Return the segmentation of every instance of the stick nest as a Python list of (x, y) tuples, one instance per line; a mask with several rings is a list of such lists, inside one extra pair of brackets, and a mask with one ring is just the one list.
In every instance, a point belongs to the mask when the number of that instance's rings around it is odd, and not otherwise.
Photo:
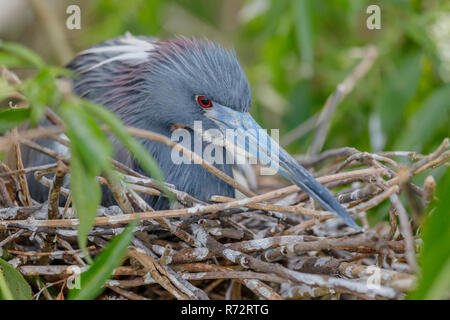
[[(119, 206), (99, 207), (94, 227), (89, 234), (89, 252), (93, 257), (103, 249), (111, 238), (121, 232), (125, 224), (138, 217), (140, 222), (123, 264), (115, 269), (112, 279), (106, 282), (107, 289), (100, 295), (100, 299), (283, 299), (325, 298), (399, 299), (415, 286), (417, 270), (416, 254), (420, 243), (420, 235), (417, 231), (427, 207), (434, 195), (435, 184), (432, 176), (428, 176), (422, 187), (412, 183), (411, 178), (428, 169), (449, 164), (449, 140), (445, 139), (438, 149), (428, 155), (397, 151), (373, 154), (350, 148), (330, 150), (314, 156), (298, 158), (299, 162), (316, 174), (316, 178), (333, 192), (338, 199), (363, 227), (363, 232), (355, 233), (332, 214), (318, 208), (312, 200), (296, 186), (284, 186), (277, 176), (259, 177), (259, 190), (248, 190), (229, 177), (222, 176), (244, 193), (244, 198), (236, 199), (215, 195), (207, 205), (170, 185), (165, 185), (176, 197), (179, 209), (155, 211), (141, 198), (142, 194), (162, 195), (162, 191), (155, 181), (114, 161), (115, 168), (123, 177), (121, 185), (113, 185), (104, 177), (98, 177), (98, 181), (110, 188)], [(25, 276), (40, 276), (31, 281), (35, 299), (50, 299), (63, 298), (67, 292), (66, 281), (74, 278), (71, 265), (85, 270), (89, 267), (77, 245), (77, 213), (71, 205), (71, 191), (63, 186), (64, 177), (69, 171), (69, 160), (53, 151), (41, 147), (32, 140), (42, 136), (58, 139), (59, 127), (55, 126), (19, 132), (15, 130), (5, 138), (14, 145), (16, 170), (1, 162), (0, 175), (0, 248), (11, 264)], [(23, 168), (19, 143), (55, 157), (55, 162), (44, 166)], [(39, 182), (49, 187), (48, 201), (38, 204), (29, 194), (25, 174), (32, 172)], [(372, 225), (369, 209), (381, 206), (380, 211), (390, 217), (388, 221)], [(133, 132), (141, 137), (158, 138), (150, 132)], [(60, 198), (66, 201), (64, 207), (58, 206)], [(404, 204), (398, 197), (405, 193)], [(46, 117), (53, 118), (49, 110)]]

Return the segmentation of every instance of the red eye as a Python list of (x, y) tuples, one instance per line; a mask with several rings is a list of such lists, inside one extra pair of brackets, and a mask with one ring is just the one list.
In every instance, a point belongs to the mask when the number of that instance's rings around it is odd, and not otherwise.
[(204, 96), (197, 96), (197, 101), (200, 106), (200, 107), (204, 108), (208, 108), (212, 107), (212, 103), (211, 100)]

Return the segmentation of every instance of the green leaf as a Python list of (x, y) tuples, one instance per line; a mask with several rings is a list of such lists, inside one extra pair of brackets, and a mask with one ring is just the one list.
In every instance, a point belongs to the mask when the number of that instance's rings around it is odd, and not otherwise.
[(30, 287), (20, 272), (18, 271), (6, 261), (0, 258), (0, 300), (32, 300), (32, 292)]
[(8, 109), (0, 111), (0, 134), (2, 134), (7, 131), (18, 126), (22, 123), (29, 119), (30, 115), (30, 109), (26, 108), (17, 108), (13, 109)]
[(448, 126), (450, 113), (450, 85), (445, 85), (432, 92), (425, 100), (422, 105), (411, 117), (408, 124), (402, 132), (396, 146), (397, 149), (401, 149), (412, 150), (420, 152), (425, 144), (431, 139), (436, 131), (446, 125)]
[(2, 270), (0, 270), (0, 300), (13, 300), (13, 296), (4, 276)]
[(77, 234), (79, 245), (85, 255), (86, 259), (90, 262), (90, 257), (87, 248), (87, 236), (93, 225), (97, 214), (97, 209), (101, 201), (101, 189), (96, 178), (97, 175), (89, 172), (84, 168), (78, 154), (75, 150), (72, 150), (71, 163), (70, 161), (71, 178), (70, 183), (73, 202), (77, 212), (80, 223), (78, 227), (78, 234)]
[(386, 83), (383, 90), (376, 101), (375, 107), (381, 119), (383, 131), (387, 133), (390, 137), (393, 134), (397, 134), (396, 130), (403, 116), (405, 107), (415, 94), (418, 86), (420, 77), (422, 73), (421, 68), (421, 54), (416, 54), (406, 58), (401, 63), (399, 67), (392, 70), (388, 75)]
[(22, 85), (23, 93), (30, 102), (31, 110), (31, 115), (32, 125), (33, 125), (40, 121), (44, 115), (46, 107), (53, 107), (59, 104), (61, 99), (61, 95), (56, 84), (56, 77), (62, 73), (59, 68), (43, 67), (34, 78), (26, 80)]
[(304, 75), (308, 77), (312, 76), (314, 71), (314, 40), (312, 20), (313, 15), (311, 8), (312, 3), (307, 0), (298, 0), (292, 2), (294, 11), (297, 42), (298, 49), (300, 53), (304, 72)]
[(400, 26), (409, 37), (423, 48), (431, 57), (434, 63), (438, 65), (439, 58), (437, 54), (435, 45), (429, 36), (430, 21), (427, 21), (427, 17), (413, 13), (414, 12), (409, 12), (409, 18), (406, 20), (400, 20)]
[(35, 53), (21, 44), (9, 42), (4, 42), (0, 40), (0, 49), (1, 49), (12, 54), (17, 57), (24, 60), (24, 61), (33, 66), (39, 68), (43, 68), (45, 65), (44, 61)]
[(128, 225), (122, 233), (114, 238), (108, 245), (98, 256), (90, 268), (85, 272), (81, 274), (81, 284), (80, 289), (72, 289), (69, 294), (69, 299), (74, 300), (86, 300), (95, 298), (104, 290), (103, 286), (106, 280), (110, 278), (114, 269), (120, 265), (122, 261), (133, 235), (133, 230), (137, 224), (137, 219)]
[(98, 174), (103, 170), (107, 170), (109, 167), (109, 162), (113, 152), (111, 144), (91, 115), (84, 110), (77, 102), (79, 101), (73, 98), (72, 103), (64, 102), (61, 106), (59, 111), (67, 127), (67, 134), (70, 139), (72, 149), (74, 149), (80, 157), (84, 168), (92, 174)]
[(28, 63), (19, 57), (13, 55), (7, 52), (0, 52), (0, 64), (1, 66), (5, 66), (9, 68), (15, 68), (24, 67), (28, 66)]
[(87, 237), (88, 233), (92, 227), (97, 214), (97, 209), (101, 200), (101, 189), (96, 177), (102, 172), (110, 172), (110, 158), (112, 154), (112, 147), (110, 142), (94, 120), (81, 106), (77, 104), (78, 99), (72, 99), (71, 102), (64, 102), (61, 106), (59, 111), (67, 127), (67, 134), (71, 143), (71, 187), (74, 205), (77, 211), (80, 220), (80, 224), (78, 230), (78, 239), (80, 247), (89, 261), (90, 257), (87, 250)]
[(436, 194), (438, 199), (431, 208), (424, 224), (423, 233), (423, 250), (419, 260), (422, 273), (416, 290), (410, 294), (409, 299), (444, 299), (449, 297), (450, 289), (450, 219), (449, 210), (450, 188), (450, 172), (449, 170), (439, 182)]

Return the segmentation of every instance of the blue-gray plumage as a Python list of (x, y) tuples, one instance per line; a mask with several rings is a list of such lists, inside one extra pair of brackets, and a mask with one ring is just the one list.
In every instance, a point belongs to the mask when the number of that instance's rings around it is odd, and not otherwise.
[[(215, 128), (224, 133), (226, 129), (233, 129), (239, 134), (245, 130), (255, 130), (260, 128), (248, 113), (251, 105), (251, 93), (248, 81), (236, 57), (235, 53), (206, 39), (200, 40), (178, 37), (170, 40), (162, 41), (152, 38), (127, 35), (106, 41), (79, 54), (68, 66), (78, 74), (74, 81), (74, 91), (80, 96), (94, 101), (107, 107), (118, 115), (126, 125), (153, 131), (170, 137), (174, 128), (183, 127), (193, 132), (194, 121), (202, 121), (203, 130)], [(172, 148), (153, 141), (142, 140), (143, 144), (155, 158), (160, 166), (167, 182), (201, 200), (206, 201), (213, 195), (235, 196), (235, 190), (227, 184), (197, 164), (175, 164), (171, 159)], [(255, 135), (246, 143), (231, 142), (270, 166), (275, 162), (279, 162), (278, 171), (318, 201), (324, 208), (333, 212), (355, 229), (360, 229), (352, 218), (330, 193), (272, 140), (268, 148), (254, 152), (249, 147), (259, 145), (260, 138), (268, 138)], [(116, 143), (116, 159), (138, 171), (142, 171), (138, 164), (125, 149)], [(146, 199), (156, 209), (167, 208), (167, 200), (161, 197), (150, 197)], [(232, 175), (232, 166), (228, 164), (213, 164), (227, 174)], [(278, 148), (280, 152), (275, 155), (272, 151)], [(208, 142), (204, 142), (203, 149), (207, 146)]]

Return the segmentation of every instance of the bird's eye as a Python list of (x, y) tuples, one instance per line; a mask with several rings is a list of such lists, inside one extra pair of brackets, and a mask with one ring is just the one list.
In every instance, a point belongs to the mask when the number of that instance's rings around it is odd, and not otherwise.
[(204, 108), (208, 108), (212, 107), (212, 101), (206, 97), (199, 95), (201, 96), (197, 96), (197, 102), (200, 106), (200, 107)]

